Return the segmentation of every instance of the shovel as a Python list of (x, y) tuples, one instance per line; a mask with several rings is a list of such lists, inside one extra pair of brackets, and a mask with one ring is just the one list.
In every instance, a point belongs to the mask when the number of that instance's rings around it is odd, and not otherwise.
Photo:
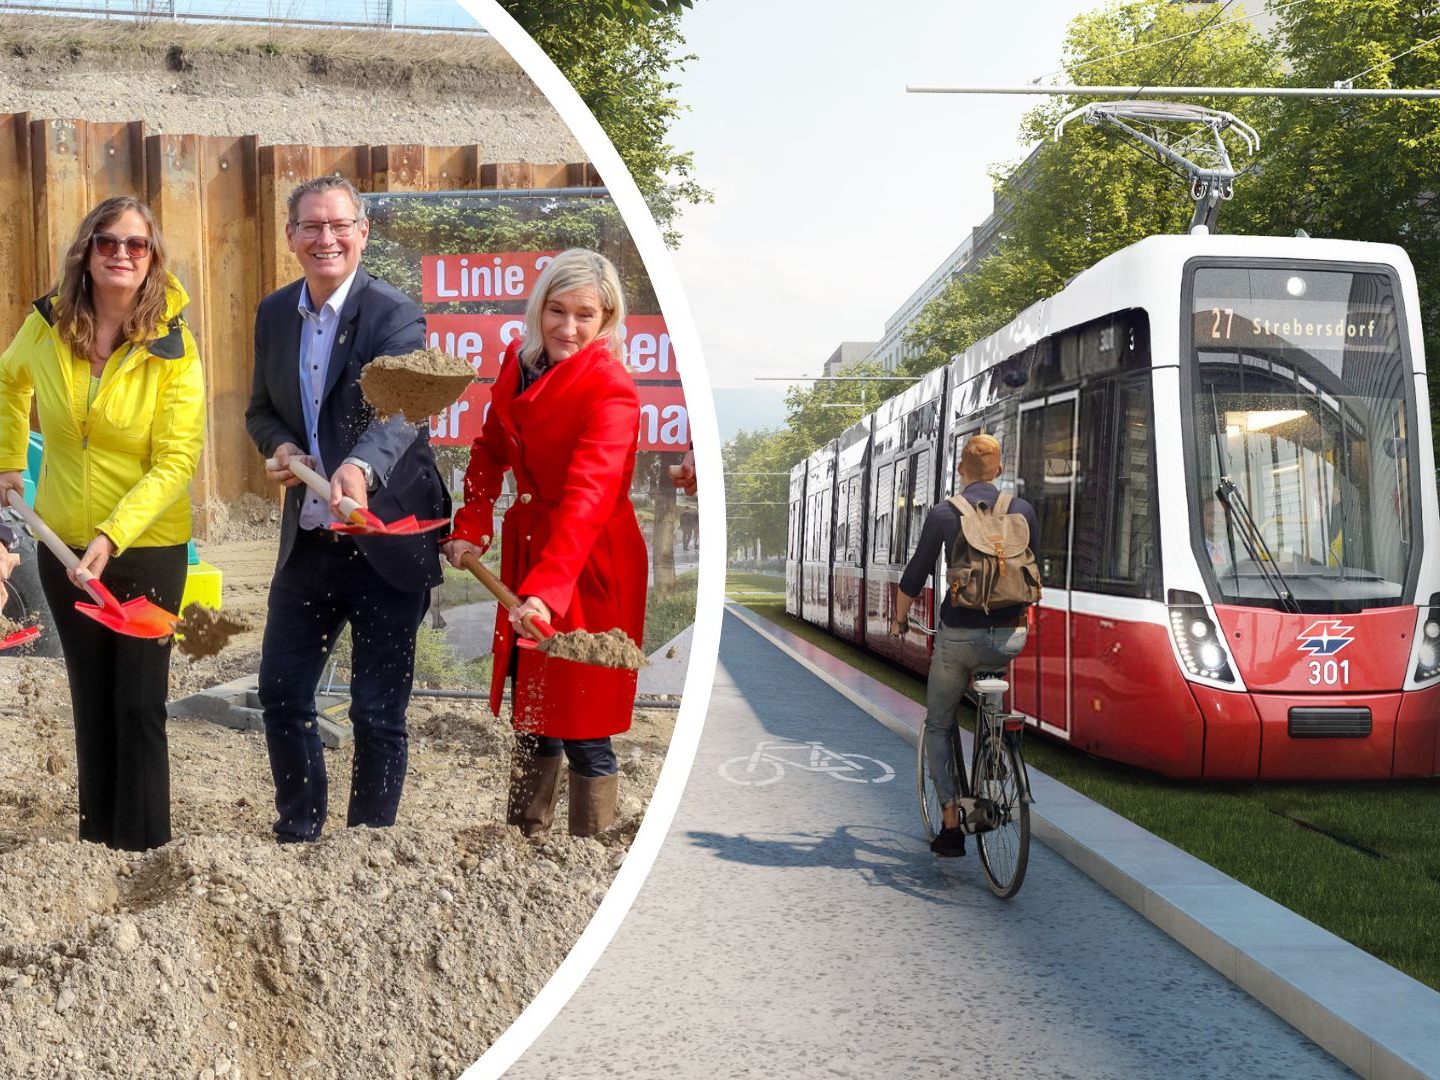
[[(386, 523), (348, 497), (342, 497), (339, 508), (347, 521), (329, 523), (330, 530), (351, 535), (414, 535), (447, 526), (451, 523), (448, 518), (417, 520), (414, 514), (390, 523)], [(286, 467), (318, 496), (328, 503), (331, 491), (330, 482), (296, 457), (292, 457)], [(266, 466), (275, 464), (272, 458)]]
[[(179, 619), (142, 595), (122, 604), (98, 578), (86, 571), (79, 575), (83, 588), (97, 602), (92, 605), (77, 600), (75, 609), (116, 632), (139, 638), (158, 639), (173, 635)], [(10, 489), (7, 493), (8, 505), (17, 512), (34, 533), (69, 571), (74, 571), (80, 560), (51, 528), (40, 519), (17, 491)]]
[(18, 630), (0, 639), (0, 651), (26, 644), (40, 637), (42, 628), (37, 625)]
[[(473, 552), (466, 552), (461, 560), (462, 566), (480, 581), (496, 598), (499, 603), (508, 611), (519, 605), (520, 601), (516, 594), (482, 563), (480, 557)], [(552, 638), (557, 632), (551, 624), (535, 615), (530, 615), (521, 620), (527, 628), (539, 634), (542, 639)], [(530, 648), (535, 647), (535, 643), (529, 639), (522, 639), (517, 643), (522, 647)]]

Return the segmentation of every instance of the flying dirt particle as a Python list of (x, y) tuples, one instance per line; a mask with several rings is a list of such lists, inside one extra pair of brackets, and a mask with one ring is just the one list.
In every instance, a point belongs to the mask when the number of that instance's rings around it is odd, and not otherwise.
[(250, 629), (249, 623), (219, 611), (191, 602), (183, 611), (181, 621), (177, 628), (177, 648), (186, 656), (197, 659), (217, 655), (233, 635)]
[(366, 400), (381, 417), (400, 415), (415, 424), (453, 404), (474, 380), (474, 370), (468, 362), (436, 349), (425, 349), (398, 356), (378, 357), (365, 366), (361, 375), (361, 389)]

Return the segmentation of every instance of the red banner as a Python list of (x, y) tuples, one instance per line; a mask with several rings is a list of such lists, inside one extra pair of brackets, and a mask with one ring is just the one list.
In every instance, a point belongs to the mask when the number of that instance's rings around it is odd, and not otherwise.
[(520, 315), (430, 314), (426, 316), (426, 342), (428, 347), (438, 349), (469, 362), (476, 371), (477, 377), (492, 379), (498, 375), (505, 348), (514, 337), (523, 337), (524, 321)]
[(529, 298), (540, 273), (558, 251), (484, 254), (421, 256), (422, 303), (521, 301)]
[[(427, 345), (471, 362), (479, 378), (493, 378), (497, 376), (505, 347), (516, 337), (524, 337), (524, 319), (519, 315), (431, 314), (426, 316)], [(637, 383), (679, 380), (669, 334), (662, 315), (631, 315), (626, 318), (624, 343), (627, 366)]]
[[(688, 415), (681, 387), (640, 385), (640, 429), (637, 448), (642, 451), (683, 452), (689, 448), (690, 438)], [(477, 383), (468, 388), (460, 400), (429, 421), (430, 441), (436, 445), (469, 445), (480, 433), (491, 398), (491, 383)]]
[(678, 380), (679, 376), (671, 346), (671, 340), (662, 315), (628, 315), (624, 324), (626, 335), (624, 339), (627, 365), (637, 382)]

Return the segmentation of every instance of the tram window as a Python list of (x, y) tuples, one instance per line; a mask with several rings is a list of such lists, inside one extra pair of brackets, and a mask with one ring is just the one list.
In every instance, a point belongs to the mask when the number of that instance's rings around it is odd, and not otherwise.
[(871, 556), (872, 562), (883, 563), (888, 560), (894, 493), (894, 463), (887, 463), (878, 470), (876, 480), (874, 505), (876, 513)]
[(1057, 588), (1069, 588), (1068, 557), (1070, 534), (1071, 493), (1074, 464), (1074, 398), (1028, 409), (1020, 415), (1020, 452), (1018, 475), (1019, 494), (1034, 506), (1041, 533), (1033, 547), (1045, 585)]
[(1127, 386), (1110, 379), (1086, 388), (1080, 400), (1078, 460), (1071, 588), (1116, 595), (1135, 596), (1158, 595), (1158, 568), (1155, 564), (1155, 535), (1150, 477), (1153, 443), (1150, 425), (1150, 393), (1148, 379), (1131, 380)]
[(913, 499), (913, 479), (909, 459), (900, 459), (895, 465), (891, 544), (889, 551), (889, 563), (898, 564), (905, 561), (906, 526), (908, 522), (907, 508)]
[(837, 502), (834, 526), (834, 539), (833, 550), (836, 563), (848, 562), (849, 534), (850, 521), (849, 510), (850, 485), (842, 480), (837, 489)]
[(863, 528), (862, 524), (863, 502), (861, 497), (862, 483), (861, 477), (857, 476), (848, 481), (849, 495), (849, 544), (847, 550), (847, 563), (857, 567), (861, 565), (863, 550)]
[(929, 509), (931, 475), (931, 452), (928, 448), (912, 456), (909, 507), (908, 541), (904, 555), (906, 562), (917, 548), (924, 521)]

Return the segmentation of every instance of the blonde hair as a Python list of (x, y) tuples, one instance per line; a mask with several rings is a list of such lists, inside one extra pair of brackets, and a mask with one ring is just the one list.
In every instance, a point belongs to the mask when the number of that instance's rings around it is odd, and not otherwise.
[(167, 304), (166, 252), (155, 217), (148, 206), (132, 196), (116, 196), (103, 201), (90, 211), (80, 225), (64, 257), (53, 307), (57, 332), (76, 354), (91, 359), (90, 351), (95, 331), (96, 315), (88, 265), (93, 236), (128, 211), (135, 211), (145, 221), (151, 242), (148, 270), (121, 329), (125, 342), (138, 345), (153, 339), (163, 327)]
[(587, 287), (594, 287), (600, 299), (602, 310), (602, 323), (596, 335), (597, 339), (608, 339), (610, 352), (616, 360), (623, 360), (623, 347), (618, 331), (626, 313), (626, 305), (617, 270), (611, 261), (599, 253), (587, 249), (573, 248), (558, 254), (543, 270), (526, 309), (524, 340), (520, 350), (520, 361), (532, 372), (537, 370), (544, 350), (542, 316), (546, 305), (552, 296)]
[(972, 436), (962, 447), (959, 469), (965, 476), (973, 481), (991, 482), (1001, 472), (1001, 446), (998, 440), (992, 435), (981, 433)]

